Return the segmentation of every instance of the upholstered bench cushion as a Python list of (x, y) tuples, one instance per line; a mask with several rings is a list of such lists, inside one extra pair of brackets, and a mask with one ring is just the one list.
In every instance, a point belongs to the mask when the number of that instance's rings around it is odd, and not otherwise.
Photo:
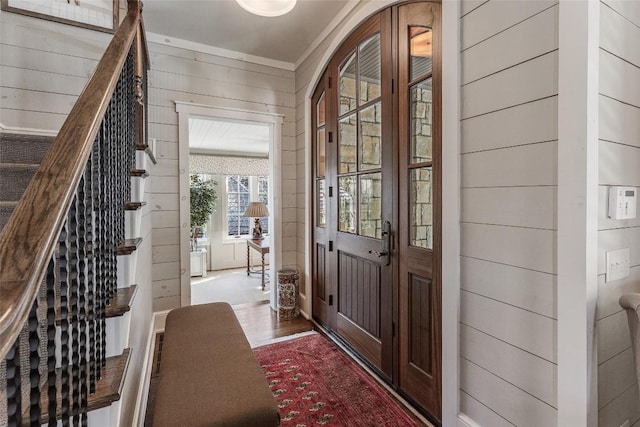
[(153, 418), (153, 427), (255, 426), (259, 427), (276, 426), (280, 423), (278, 409), (263, 372), (254, 355), (231, 306), (225, 303), (214, 303), (205, 305), (190, 306), (172, 310), (167, 316), (160, 366), (160, 376)]

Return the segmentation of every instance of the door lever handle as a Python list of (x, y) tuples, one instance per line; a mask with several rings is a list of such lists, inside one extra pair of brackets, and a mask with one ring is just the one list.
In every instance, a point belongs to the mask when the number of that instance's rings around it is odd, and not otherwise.
[(388, 256), (389, 255), (388, 251), (383, 251), (379, 252), (374, 250), (368, 250), (369, 254), (374, 254), (378, 257)]

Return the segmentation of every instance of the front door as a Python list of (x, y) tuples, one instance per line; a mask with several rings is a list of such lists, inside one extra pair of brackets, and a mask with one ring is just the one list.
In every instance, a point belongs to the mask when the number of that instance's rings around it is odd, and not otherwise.
[(439, 78), (435, 47), (439, 42), (439, 3), (413, 2), (386, 9), (368, 20), (352, 33), (335, 54), (313, 96), (314, 174), (313, 315), (362, 357), (388, 381), (436, 418), (440, 418), (440, 371), (439, 196)]

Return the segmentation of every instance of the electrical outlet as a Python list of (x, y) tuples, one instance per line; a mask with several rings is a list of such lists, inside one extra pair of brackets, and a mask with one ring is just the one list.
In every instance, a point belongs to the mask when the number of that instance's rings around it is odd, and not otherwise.
[(606, 252), (606, 282), (622, 279), (629, 276), (630, 258), (630, 252), (628, 248)]

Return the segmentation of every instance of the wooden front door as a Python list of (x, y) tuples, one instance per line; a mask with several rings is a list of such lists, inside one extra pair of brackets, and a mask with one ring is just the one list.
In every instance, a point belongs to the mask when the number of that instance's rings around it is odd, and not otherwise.
[(389, 8), (372, 17), (351, 34), (335, 54), (313, 96), (313, 126), (314, 156), (313, 311), (313, 316), (359, 354), (388, 381), (436, 418), (440, 418), (440, 378), (439, 203), (439, 77), (433, 47), (439, 43), (439, 3), (415, 2)]

